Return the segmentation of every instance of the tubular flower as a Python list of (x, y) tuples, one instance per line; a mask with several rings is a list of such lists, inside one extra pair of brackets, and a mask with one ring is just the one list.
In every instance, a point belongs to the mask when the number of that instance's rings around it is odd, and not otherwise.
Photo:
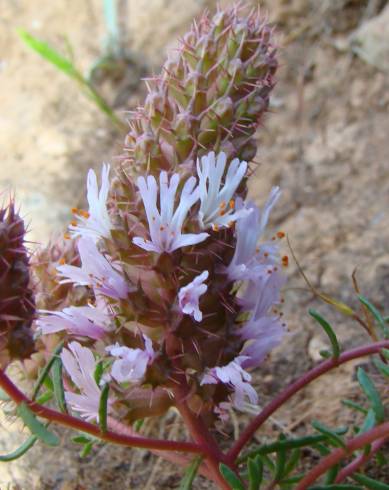
[(213, 151), (197, 161), (197, 171), (199, 178), (199, 184), (201, 204), (199, 214), (199, 219), (200, 223), (203, 228), (208, 228), (212, 226), (215, 229), (228, 226), (239, 218), (247, 215), (250, 211), (244, 208), (235, 212), (235, 203), (233, 197), (247, 170), (247, 163), (236, 158), (229, 164), (224, 184), (222, 182), (226, 167), (227, 157), (224, 152), (219, 153), (216, 157)]
[(61, 311), (53, 311), (41, 310), (40, 313), (44, 315), (37, 320), (37, 327), (42, 334), (49, 334), (65, 330), (70, 334), (77, 336), (88, 337), (96, 340), (102, 338), (108, 330), (111, 319), (108, 314), (95, 307), (89, 306), (83, 306), (77, 307), (71, 306)]
[(101, 392), (95, 380), (94, 375), (96, 368), (96, 361), (91, 350), (82, 346), (77, 342), (72, 342), (68, 344), (68, 349), (64, 348), (61, 354), (62, 363), (75, 386), (76, 386), (80, 393), (78, 394), (71, 391), (65, 391), (65, 399), (72, 409), (80, 413), (80, 415), (88, 421), (98, 420), (98, 415)]
[(112, 356), (120, 358), (113, 362), (111, 372), (111, 376), (119, 383), (127, 382), (134, 383), (140, 382), (143, 378), (146, 372), (148, 364), (154, 359), (155, 354), (153, 349), (151, 340), (146, 336), (144, 336), (145, 346), (145, 350), (129, 348), (125, 346), (121, 346), (117, 343), (114, 345), (107, 347), (106, 349)]
[(109, 189), (109, 179), (110, 165), (104, 164), (102, 168), (101, 187), (99, 192), (96, 174), (93, 169), (89, 169), (87, 180), (87, 198), (89, 206), (89, 211), (87, 212), (80, 210), (73, 210), (78, 221), (70, 225), (69, 230), (73, 236), (85, 236), (90, 237), (97, 241), (101, 238), (109, 238), (112, 227), (111, 221), (107, 209), (107, 201)]
[(214, 384), (223, 383), (229, 385), (234, 390), (233, 403), (236, 408), (243, 408), (245, 395), (247, 396), (252, 404), (256, 404), (258, 401), (258, 396), (254, 389), (250, 384), (251, 379), (251, 375), (244, 370), (241, 366), (246, 359), (245, 356), (239, 356), (225, 366), (211, 368), (203, 377), (201, 381), (201, 385), (208, 384)]
[(113, 265), (105, 256), (100, 253), (96, 245), (92, 239), (87, 237), (81, 237), (78, 242), (78, 249), (81, 261), (81, 267), (77, 267), (70, 265), (61, 265), (56, 268), (65, 279), (61, 282), (72, 282), (78, 285), (83, 285), (92, 287), (97, 293), (116, 299), (122, 299), (126, 298), (131, 289), (122, 275), (118, 264)]
[(183, 313), (192, 316), (199, 323), (202, 319), (202, 313), (199, 308), (199, 299), (207, 290), (207, 285), (203, 283), (208, 277), (208, 271), (204, 271), (196, 277), (192, 282), (185, 286), (181, 288), (178, 295), (179, 303), (180, 308)]
[(268, 221), (271, 210), (279, 198), (281, 193), (278, 187), (274, 187), (262, 211), (253, 203), (250, 201), (246, 207), (241, 199), (237, 199), (237, 210), (245, 209), (252, 210), (236, 222), (236, 236), (237, 240), (234, 255), (227, 269), (227, 273), (231, 279), (238, 280), (247, 275), (250, 271), (255, 273), (254, 269), (259, 266), (265, 266), (274, 262), (274, 257), (278, 255), (278, 248), (273, 244), (263, 244), (258, 250), (258, 241), (264, 231)]
[(182, 227), (184, 222), (191, 207), (195, 204), (199, 197), (199, 190), (196, 186), (196, 179), (192, 176), (186, 181), (181, 194), (180, 201), (175, 211), (174, 210), (175, 197), (180, 178), (178, 174), (173, 174), (169, 184), (167, 172), (161, 172), (159, 180), (160, 184), (159, 198), (160, 204), (160, 211), (158, 211), (157, 204), (158, 187), (155, 178), (152, 176), (138, 178), (137, 183), (144, 205), (149, 226), (150, 236), (150, 241), (144, 239), (140, 237), (133, 238), (133, 243), (146, 250), (159, 253), (166, 252), (170, 253), (177, 249), (185, 246), (198, 244), (203, 241), (208, 237), (208, 233), (190, 234), (182, 234)]

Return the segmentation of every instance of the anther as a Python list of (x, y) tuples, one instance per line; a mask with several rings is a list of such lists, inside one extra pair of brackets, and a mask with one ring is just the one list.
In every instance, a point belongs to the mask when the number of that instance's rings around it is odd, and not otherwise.
[(235, 206), (235, 202), (232, 198), (229, 202), (229, 205), (232, 210)]
[(277, 234), (276, 234), (279, 239), (281, 239), (285, 237), (285, 233), (282, 231), (278, 231)]
[(63, 233), (65, 234), (63, 235), (65, 240), (69, 240), (71, 238), (69, 233), (65, 232), (67, 233)]
[(286, 255), (282, 257), (282, 264), (285, 268), (286, 267), (289, 265), (289, 257)]

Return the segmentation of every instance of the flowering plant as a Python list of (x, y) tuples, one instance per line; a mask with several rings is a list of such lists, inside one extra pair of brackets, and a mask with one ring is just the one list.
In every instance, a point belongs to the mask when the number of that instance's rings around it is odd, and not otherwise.
[[(247, 199), (247, 184), (256, 150), (254, 134), (268, 106), (277, 65), (272, 29), (254, 11), (244, 20), (235, 7), (228, 11), (219, 10), (214, 17), (204, 16), (184, 38), (179, 52), (165, 63), (162, 76), (149, 81), (149, 94), (143, 107), (134, 114), (126, 140), (124, 157), (115, 169), (103, 164), (100, 185), (96, 173), (90, 169), (87, 180), (88, 210), (73, 209), (74, 218), (63, 241), (56, 242), (34, 254), (29, 272), (27, 252), (23, 245), (24, 227), (12, 206), (0, 213), (0, 256), (4, 270), (0, 276), (4, 287), (0, 296), (1, 358), (0, 386), (17, 405), (17, 413), (34, 433), (17, 455), (32, 446), (38, 437), (48, 444), (58, 443), (55, 436), (38, 420), (37, 416), (81, 431), (78, 441), (90, 449), (97, 440), (150, 449), (168, 460), (187, 466), (192, 461), (181, 452), (200, 456), (194, 462), (199, 472), (223, 488), (259, 488), (262, 480), (272, 487), (303, 489), (336, 463), (338, 470), (332, 481), (343, 481), (367, 460), (364, 452), (341, 470), (337, 462), (369, 443), (376, 453), (389, 435), (378, 393), (364, 372), (359, 377), (371, 403), (370, 420), (356, 437), (346, 444), (339, 433), (317, 425), (320, 434), (303, 439), (281, 440), (269, 451), (263, 444), (239, 459), (239, 453), (261, 425), (286, 400), (313, 379), (344, 362), (389, 347), (386, 322), (366, 299), (364, 306), (381, 326), (384, 339), (341, 355), (333, 329), (323, 318), (311, 312), (329, 335), (333, 349), (328, 358), (289, 387), (258, 414), (226, 454), (220, 448), (214, 433), (219, 424), (228, 420), (230, 411), (258, 403), (250, 371), (259, 366), (287, 334), (282, 312), (284, 273), (289, 258), (280, 252), (281, 231), (270, 237), (265, 233), (270, 214), (282, 192), (275, 186), (262, 208)], [(166, 441), (144, 438), (136, 429), (142, 419), (162, 415), (173, 408), (181, 414), (190, 434), (192, 441)], [(320, 442), (329, 455), (307, 475), (291, 475), (300, 460), (288, 451)], [(3, 371), (15, 359), (22, 360), (26, 375), (37, 378), (32, 397), (25, 396)], [(322, 295), (323, 299), (345, 313), (362, 321), (352, 309)], [(378, 367), (385, 376), (388, 372), (385, 349)], [(51, 389), (41, 395), (41, 388), (51, 375)], [(45, 406), (54, 393), (58, 410)], [(276, 454), (276, 465), (266, 454)], [(23, 286), (13, 292), (16, 283)]]

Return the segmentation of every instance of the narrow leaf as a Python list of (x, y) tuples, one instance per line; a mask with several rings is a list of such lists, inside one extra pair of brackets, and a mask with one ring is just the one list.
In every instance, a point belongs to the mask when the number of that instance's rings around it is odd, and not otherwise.
[(220, 472), (225, 480), (230, 486), (232, 490), (245, 490), (243, 484), (237, 475), (226, 465), (222, 463), (219, 466), (219, 468)]
[(101, 359), (96, 365), (96, 367), (94, 373), (94, 378), (96, 382), (97, 385), (100, 386), (100, 382), (103, 374), (104, 369), (103, 362)]
[(352, 479), (361, 484), (364, 485), (364, 488), (374, 490), (389, 490), (389, 484), (377, 481), (363, 474), (357, 473), (352, 474)]
[(36, 400), (37, 403), (42, 405), (46, 403), (52, 399), (53, 397), (53, 392), (49, 391), (45, 391), (44, 393), (39, 396)]
[(107, 431), (107, 421), (108, 405), (109, 385), (107, 382), (102, 389), (99, 404), (99, 412), (98, 410), (99, 418), (99, 424), (100, 428), (103, 433)]
[(186, 470), (183, 478), (181, 481), (180, 485), (179, 490), (191, 490), (193, 481), (194, 481), (195, 477), (203, 459), (202, 456), (196, 456)]
[(359, 367), (357, 373), (357, 378), (365, 394), (369, 400), (371, 404), (371, 408), (373, 409), (378, 423), (383, 422), (385, 416), (384, 409), (380, 396), (376, 388), (371, 380), (363, 368)]
[(63, 347), (64, 343), (62, 340), (57, 346), (53, 352), (52, 356), (48, 362), (42, 370), (39, 375), (33, 390), (32, 399), (33, 400), (35, 399), (48, 374), (55, 360), (59, 355)]
[(330, 484), (328, 485), (319, 485), (311, 486), (310, 485), (309, 490), (358, 490), (364, 490), (363, 487), (357, 485), (349, 484)]
[(384, 319), (378, 310), (373, 304), (368, 301), (368, 299), (361, 295), (358, 298), (363, 305), (367, 307), (370, 312), (374, 317), (377, 322), (378, 326), (379, 326), (384, 337), (385, 339), (389, 338), (389, 329)]
[(300, 460), (301, 450), (298, 448), (293, 450), (291, 455), (287, 463), (285, 468), (284, 477), (292, 472), (297, 466)]
[(79, 435), (72, 437), (72, 439), (71, 439), (74, 443), (81, 444), (86, 444), (92, 440), (88, 437), (83, 435)]
[(318, 421), (312, 421), (312, 426), (318, 431), (323, 434), (327, 436), (327, 440), (331, 442), (334, 446), (339, 447), (346, 447), (344, 442), (343, 440), (335, 431)]
[(285, 469), (286, 461), (287, 460), (286, 455), (286, 450), (283, 448), (276, 453), (275, 472), (274, 479), (277, 483), (278, 482), (283, 479)]
[(334, 358), (338, 358), (340, 354), (340, 349), (338, 341), (336, 335), (331, 326), (318, 312), (312, 309), (309, 309), (309, 314), (320, 324), (327, 335), (331, 343), (332, 349), (332, 353)]
[(368, 410), (363, 407), (359, 404), (351, 400), (345, 399), (346, 400), (342, 400), (341, 402), (343, 405), (356, 410), (366, 415), (368, 412)]
[(389, 360), (389, 349), (385, 349), (385, 348), (381, 350), (382, 355), (386, 358), (385, 359)]
[(263, 477), (263, 463), (258, 455), (257, 457), (248, 459), (248, 466), (249, 486), (249, 490), (259, 490)]
[(67, 413), (67, 410), (64, 391), (62, 373), (62, 363), (61, 358), (57, 357), (55, 360), (52, 367), (52, 377), (54, 390), (54, 394), (56, 402), (61, 412)]
[(25, 43), (29, 47), (43, 58), (50, 62), (52, 64), (58, 69), (66, 74), (72, 78), (77, 78), (78, 73), (71, 61), (66, 58), (59, 53), (47, 43), (36, 38), (27, 32), (22, 29), (18, 29), (17, 31), (20, 37)]
[(385, 363), (378, 359), (373, 359), (373, 362), (376, 367), (383, 376), (388, 377), (389, 377), (389, 365), (385, 364)]
[(371, 429), (376, 425), (376, 417), (375, 413), (373, 409), (369, 409), (368, 413), (367, 414), (361, 427), (360, 428), (358, 433), (362, 434), (362, 433), (366, 432)]
[(86, 443), (83, 448), (80, 452), (80, 457), (82, 458), (87, 456), (91, 451), (93, 447), (93, 441), (90, 441)]
[(18, 415), (20, 416), (33, 435), (35, 435), (45, 443), (50, 446), (55, 446), (59, 445), (59, 440), (57, 436), (51, 432), (37, 419), (35, 415), (23, 401), (18, 407), (17, 410)]
[(39, 438), (35, 435), (31, 435), (19, 448), (12, 452), (6, 455), (0, 455), (0, 462), (7, 462), (15, 460), (23, 456), (35, 443), (38, 439)]

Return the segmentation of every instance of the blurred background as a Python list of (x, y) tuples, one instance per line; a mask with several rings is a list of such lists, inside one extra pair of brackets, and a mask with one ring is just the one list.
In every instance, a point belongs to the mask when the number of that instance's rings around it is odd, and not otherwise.
[[(271, 218), (273, 229), (287, 232), (297, 257), (315, 287), (354, 306), (357, 302), (351, 276), (356, 267), (360, 289), (380, 310), (389, 310), (389, 116), (389, 4), (381, 0), (270, 0), (260, 3), (262, 11), (277, 27), (280, 58), (279, 81), (271, 101), (271, 111), (258, 134), (260, 165), (251, 183), (251, 196), (261, 205), (272, 185), (280, 185), (284, 193)], [(141, 78), (158, 72), (169, 50), (175, 48), (178, 38), (205, 8), (215, 10), (216, 2), (204, 0), (119, 0), (115, 2), (119, 15), (115, 33), (103, 0), (0, 0), (0, 191), (13, 192), (31, 229), (30, 240), (44, 244), (53, 231), (63, 231), (71, 218), (70, 209), (83, 203), (87, 169), (115, 160), (121, 154), (126, 129), (120, 129), (83, 94), (78, 85), (26, 47), (15, 30), (20, 27), (70, 57), (85, 76), (89, 74), (95, 87), (124, 123), (129, 111), (142, 103), (146, 90)], [(144, 452), (107, 447), (81, 461), (75, 448), (67, 441), (63, 450), (41, 448), (18, 462), (0, 468), (0, 484), (12, 489), (59, 489), (64, 490), (132, 488), (161, 489), (178, 487), (181, 472)], [(291, 335), (256, 377), (261, 403), (320, 358), (319, 352), (327, 343), (304, 312), (313, 305), (334, 322), (345, 347), (355, 345), (365, 334), (314, 299), (292, 261), (288, 271), (285, 312)], [(347, 412), (339, 413), (340, 391), (353, 395), (355, 365), (348, 365), (308, 388), (288, 405), (260, 437), (272, 436), (277, 427), (288, 433), (304, 430), (307, 419), (318, 418), (327, 424), (349, 422)], [(172, 413), (161, 427), (151, 424), (146, 429), (159, 437), (176, 437), (181, 429)], [(6, 451), (25, 436), (6, 420), (8, 435), (1, 434), (0, 445)], [(248, 417), (244, 414), (223, 430), (228, 436), (244, 425)], [(331, 386), (331, 400), (317, 400)], [(199, 479), (194, 488), (212, 488)], [(258, 1), (241, 2), (257, 6)]]

